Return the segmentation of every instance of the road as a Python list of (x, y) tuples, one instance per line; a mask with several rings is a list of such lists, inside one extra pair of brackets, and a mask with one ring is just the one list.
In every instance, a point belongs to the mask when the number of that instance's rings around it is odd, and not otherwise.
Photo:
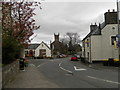
[(118, 71), (115, 67), (111, 69), (109, 68), (105, 69), (103, 68), (99, 69), (95, 68), (92, 68), (84, 64), (79, 61), (70, 61), (69, 58), (63, 58), (59, 59), (38, 59), (30, 60), (31, 64), (29, 65), (33, 65), (36, 66), (41, 73), (51, 82), (53, 82), (59, 86), (59, 87), (64, 88), (118, 88), (118, 86), (120, 83), (118, 81)]

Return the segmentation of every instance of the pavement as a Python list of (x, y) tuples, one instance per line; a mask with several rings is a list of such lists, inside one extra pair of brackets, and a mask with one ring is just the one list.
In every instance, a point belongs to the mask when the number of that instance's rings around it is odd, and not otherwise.
[(37, 67), (36, 67), (32, 64), (29, 65), (29, 66), (25, 68), (25, 71), (20, 71), (20, 72), (15, 78), (12, 82), (8, 83), (4, 88), (59, 88), (57, 85), (51, 82), (44, 77), (40, 71), (38, 71)]
[(112, 71), (118, 71), (119, 67), (111, 66), (104, 66), (102, 62), (98, 62), (90, 64), (91, 63), (87, 63), (81, 62), (82, 64), (88, 66), (90, 68), (92, 68), (98, 70), (112, 70), (110, 71), (114, 70)]

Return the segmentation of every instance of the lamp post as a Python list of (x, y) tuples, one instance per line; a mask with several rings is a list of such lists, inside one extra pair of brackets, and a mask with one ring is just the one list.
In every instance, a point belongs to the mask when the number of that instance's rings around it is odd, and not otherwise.
[(119, 60), (120, 62), (120, 28), (118, 27), (120, 27), (119, 23), (120, 25), (119, 18), (119, 1), (117, 0), (117, 16), (118, 28), (118, 50)]

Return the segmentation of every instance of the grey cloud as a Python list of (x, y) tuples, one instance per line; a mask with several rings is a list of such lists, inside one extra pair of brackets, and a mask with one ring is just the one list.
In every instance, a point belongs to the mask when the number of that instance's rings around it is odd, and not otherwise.
[(53, 40), (53, 34), (59, 32), (61, 36), (65, 34), (67, 32), (78, 32), (82, 38), (89, 33), (89, 25), (96, 22), (97, 23), (101, 22), (101, 24), (104, 20), (103, 21), (104, 13), (109, 9), (116, 9), (116, 2), (106, 2), (108, 3), (102, 2), (101, 3), (95, 2), (61, 2), (46, 2), (41, 4), (42, 6), (42, 10), (36, 9), (35, 13), (38, 14), (34, 17), (36, 20), (36, 24), (41, 26), (41, 28), (39, 30), (35, 31), (35, 34), (39, 35), (31, 42), (41, 41), (50, 42), (48, 41)]

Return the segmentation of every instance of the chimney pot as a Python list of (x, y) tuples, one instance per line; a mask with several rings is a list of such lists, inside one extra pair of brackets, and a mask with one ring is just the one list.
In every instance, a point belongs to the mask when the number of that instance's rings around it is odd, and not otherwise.
[(113, 12), (115, 12), (115, 9), (113, 9)]
[(110, 12), (110, 9), (108, 9), (108, 12)]

